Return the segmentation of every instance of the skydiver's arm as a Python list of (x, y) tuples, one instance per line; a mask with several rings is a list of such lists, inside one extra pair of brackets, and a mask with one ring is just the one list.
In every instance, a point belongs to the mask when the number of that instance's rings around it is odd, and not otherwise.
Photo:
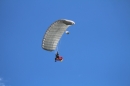
[(58, 50), (56, 54), (57, 55), (59, 56)]

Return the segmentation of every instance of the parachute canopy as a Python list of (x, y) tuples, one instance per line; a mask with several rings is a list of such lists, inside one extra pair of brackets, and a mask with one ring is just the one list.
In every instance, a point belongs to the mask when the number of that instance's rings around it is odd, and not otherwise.
[(42, 41), (42, 48), (48, 51), (52, 51), (56, 49), (58, 43), (63, 34), (69, 26), (73, 25), (76, 23), (74, 21), (65, 19), (60, 19), (62, 20), (58, 20), (53, 23), (47, 30)]

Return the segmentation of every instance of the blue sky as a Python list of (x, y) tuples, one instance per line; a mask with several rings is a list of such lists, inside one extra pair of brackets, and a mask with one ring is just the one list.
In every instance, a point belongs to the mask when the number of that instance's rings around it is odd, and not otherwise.
[[(70, 0), (72, 1), (64, 0), (5, 0), (1, 0), (0, 3), (0, 65), (0, 86), (130, 86), (130, 1), (126, 0)], [(54, 61), (55, 53), (46, 51), (42, 49), (41, 45), (43, 36), (48, 27), (55, 21), (59, 19), (65, 19), (69, 19), (75, 21), (76, 24), (68, 28), (70, 34), (68, 35), (64, 34), (60, 42), (59, 47), (59, 51), (60, 55), (64, 57), (64, 61), (55, 63)]]

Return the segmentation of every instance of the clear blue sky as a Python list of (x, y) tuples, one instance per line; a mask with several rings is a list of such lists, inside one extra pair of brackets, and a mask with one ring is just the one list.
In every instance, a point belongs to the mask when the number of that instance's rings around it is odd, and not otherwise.
[[(130, 86), (130, 0), (1, 0), (0, 3), (0, 86)], [(59, 49), (60, 55), (64, 56), (64, 61), (55, 63), (54, 61), (55, 53), (46, 51), (42, 49), (41, 45), (43, 36), (48, 27), (55, 21), (59, 19), (65, 19), (69, 19), (75, 21), (75, 25), (68, 28), (70, 34), (68, 35), (64, 34), (59, 45)]]

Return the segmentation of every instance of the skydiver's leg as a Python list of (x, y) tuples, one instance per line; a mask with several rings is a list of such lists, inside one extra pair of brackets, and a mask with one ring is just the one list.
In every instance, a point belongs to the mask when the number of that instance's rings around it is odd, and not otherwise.
[(55, 57), (55, 61), (56, 63), (56, 59)]

